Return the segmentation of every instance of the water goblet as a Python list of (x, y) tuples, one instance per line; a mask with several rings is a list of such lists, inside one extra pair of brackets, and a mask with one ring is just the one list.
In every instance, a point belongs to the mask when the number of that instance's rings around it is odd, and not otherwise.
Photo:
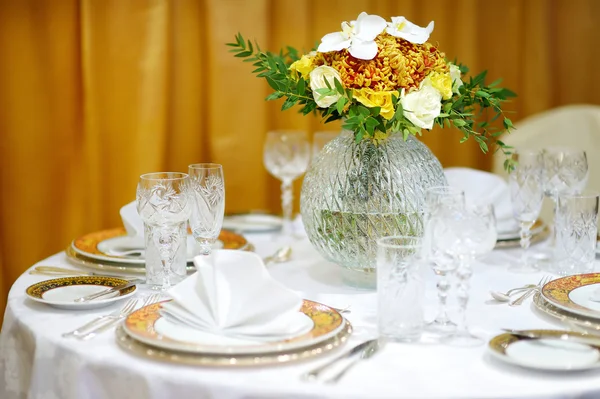
[(283, 235), (287, 237), (291, 237), (293, 232), (292, 217), (293, 207), (293, 191), (292, 182), (306, 171), (310, 158), (310, 146), (305, 132), (299, 131), (272, 131), (268, 132), (264, 146), (263, 157), (264, 163), (267, 169), (273, 176), (282, 181), (281, 187), (282, 193), (283, 227)]
[[(163, 290), (170, 288), (173, 283), (184, 278), (186, 274), (185, 270), (187, 251), (187, 222), (191, 213), (189, 177), (186, 173), (168, 172), (159, 172), (141, 175), (137, 186), (136, 199), (137, 210), (144, 224), (144, 228), (146, 252), (146, 267), (147, 283)], [(160, 260), (157, 267), (155, 263), (157, 256)]]
[(545, 194), (553, 200), (555, 207), (558, 196), (564, 194), (575, 194), (579, 193), (585, 188), (589, 174), (588, 167), (587, 156), (585, 151), (566, 147), (551, 147), (543, 149), (544, 181), (544, 188)]
[(433, 237), (432, 244), (436, 250), (451, 256), (458, 265), (455, 272), (458, 280), (457, 295), (459, 307), (458, 325), (454, 333), (443, 338), (443, 342), (455, 346), (474, 346), (483, 343), (482, 339), (470, 333), (467, 325), (466, 312), (469, 299), (469, 281), (472, 274), (471, 264), (475, 259), (488, 253), (494, 248), (497, 236), (493, 206), (489, 204), (476, 204), (471, 203), (462, 207), (442, 204), (432, 213)]
[(199, 163), (189, 165), (188, 170), (190, 175), (192, 202), (192, 210), (190, 218), (190, 227), (195, 240), (199, 243), (202, 255), (210, 255), (212, 247), (219, 235), (223, 223), (225, 202), (224, 178), (222, 165), (213, 163)]
[(514, 166), (509, 175), (509, 190), (510, 188), (513, 215), (519, 223), (520, 227), (520, 243), (522, 252), (520, 261), (509, 266), (510, 271), (523, 273), (539, 271), (539, 267), (531, 261), (528, 255), (528, 250), (530, 245), (531, 233), (531, 228), (537, 219), (541, 209), (544, 195), (543, 172), (544, 165), (542, 152), (538, 150), (516, 150), (511, 157), (515, 161)]
[(432, 214), (440, 204), (453, 205), (461, 207), (464, 206), (464, 193), (462, 190), (448, 186), (436, 186), (428, 188), (425, 192), (424, 222), (425, 229), (423, 243), (424, 258), (431, 264), (434, 272), (439, 278), (438, 282), (436, 286), (438, 294), (438, 311), (434, 320), (426, 325), (426, 330), (437, 333), (449, 333), (455, 330), (456, 324), (448, 317), (447, 300), (448, 294), (451, 287), (448, 277), (455, 269), (456, 264), (452, 260), (446, 253), (440, 251), (437, 246), (432, 245), (433, 233), (433, 225)]

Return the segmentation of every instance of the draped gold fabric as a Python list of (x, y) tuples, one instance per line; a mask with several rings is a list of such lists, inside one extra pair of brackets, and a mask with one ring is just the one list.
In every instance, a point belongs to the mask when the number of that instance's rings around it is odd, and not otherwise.
[[(134, 199), (136, 183), (140, 173), (166, 170), (183, 171), (192, 162), (210, 161), (224, 164), (228, 212), (261, 209), (279, 211), (279, 189), (277, 181), (269, 176), (262, 165), (262, 141), (268, 129), (301, 128), (309, 131), (334, 130), (339, 126), (323, 126), (316, 117), (302, 117), (293, 111), (279, 112), (280, 103), (264, 103), (269, 90), (265, 82), (252, 76), (250, 65), (232, 57), (224, 43), (231, 41), (238, 31), (262, 44), (262, 48), (276, 51), (286, 44), (308, 50), (325, 34), (339, 29), (340, 21), (354, 19), (362, 10), (387, 17), (402, 15), (422, 26), (435, 19), (435, 29), (430, 40), (437, 42), (449, 59), (458, 59), (476, 71), (488, 68), (490, 80), (503, 77), (505, 84), (520, 94), (508, 108), (514, 120), (566, 103), (600, 103), (599, 54), (596, 48), (599, 35), (600, 0), (427, 0), (324, 0), (0, 0), (0, 310), (13, 282), (31, 263), (63, 249), (77, 235), (120, 224), (118, 208)], [(461, 165), (486, 169), (490, 163), (474, 143), (459, 145), (459, 132), (442, 130), (427, 133), (423, 139), (446, 166)]]

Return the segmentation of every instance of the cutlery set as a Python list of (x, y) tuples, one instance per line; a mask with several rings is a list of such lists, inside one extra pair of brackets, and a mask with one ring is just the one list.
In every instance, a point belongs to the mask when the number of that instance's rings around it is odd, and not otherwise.
[[(521, 287), (515, 288), (510, 290), (505, 293), (496, 291), (490, 291), (491, 296), (498, 302), (508, 302), (508, 306), (517, 306), (521, 305), (524, 301), (533, 295), (537, 292), (546, 284), (551, 280), (551, 276), (545, 276), (536, 284), (528, 284)], [(517, 299), (511, 300), (512, 295), (520, 294), (518, 293), (522, 294)]]
[[(305, 381), (321, 381), (329, 384), (336, 383), (354, 366), (359, 362), (373, 356), (381, 347), (379, 339), (371, 339), (360, 344), (345, 352), (326, 363), (302, 375), (301, 379)], [(323, 373), (333, 369), (345, 361), (345, 363), (340, 370), (336, 370), (333, 375), (321, 380), (320, 377)]]
[[(63, 337), (68, 338), (77, 338), (85, 341), (93, 338), (99, 334), (115, 326), (136, 309), (138, 304), (140, 301), (135, 298), (131, 298), (123, 306), (123, 307), (109, 314), (101, 316), (72, 331), (62, 334)], [(161, 299), (161, 294), (152, 294), (143, 300), (141, 307), (147, 306), (157, 302)]]

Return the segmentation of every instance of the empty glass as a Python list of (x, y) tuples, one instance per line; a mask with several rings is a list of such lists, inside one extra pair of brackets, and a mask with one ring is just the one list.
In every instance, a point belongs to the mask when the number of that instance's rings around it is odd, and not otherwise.
[(464, 192), (456, 188), (445, 186), (435, 186), (427, 189), (425, 193), (424, 222), (425, 230), (423, 246), (424, 256), (430, 263), (435, 274), (440, 277), (436, 286), (438, 291), (439, 309), (436, 318), (427, 325), (427, 329), (434, 332), (449, 333), (455, 330), (456, 324), (449, 319), (447, 307), (447, 298), (451, 285), (448, 278), (450, 274), (456, 267), (456, 263), (445, 252), (441, 252), (437, 246), (432, 245), (433, 232), (432, 214), (441, 204), (454, 205), (460, 207), (464, 207)]
[(554, 260), (554, 272), (561, 275), (568, 275), (592, 272), (596, 253), (599, 198), (596, 192), (579, 195), (562, 195), (558, 197), (555, 226), (556, 236)]
[(456, 332), (444, 338), (444, 342), (458, 346), (471, 346), (478, 345), (483, 342), (480, 338), (473, 335), (468, 331), (466, 316), (466, 311), (469, 299), (469, 281), (472, 274), (471, 264), (473, 260), (488, 253), (494, 248), (497, 236), (493, 206), (489, 204), (468, 204), (462, 207), (441, 203), (432, 214), (431, 227), (433, 231), (432, 245), (436, 251), (450, 255), (458, 264), (455, 274), (458, 280), (457, 295), (459, 307), (459, 317)]
[(545, 194), (553, 199), (555, 203), (559, 195), (564, 194), (575, 194), (580, 192), (585, 188), (588, 177), (588, 165), (586, 151), (565, 147), (550, 147), (543, 150), (544, 176), (544, 186)]
[(146, 276), (147, 284), (165, 290), (186, 277), (187, 240), (187, 221), (190, 217), (191, 207), (189, 178), (187, 174), (174, 172), (147, 173), (141, 176), (137, 187), (136, 200), (137, 210), (144, 223), (146, 268)]
[(531, 228), (539, 216), (543, 201), (544, 193), (543, 171), (544, 167), (543, 155), (540, 150), (523, 150), (514, 151), (512, 157), (515, 162), (514, 167), (510, 172), (509, 177), (509, 184), (513, 213), (520, 225), (520, 244), (523, 250), (520, 261), (509, 266), (509, 271), (520, 272), (535, 272), (539, 270), (536, 264), (532, 262), (528, 256), (528, 249), (530, 245), (531, 233)]
[(271, 131), (267, 135), (264, 147), (263, 157), (264, 163), (267, 169), (273, 176), (282, 181), (281, 187), (282, 193), (283, 227), (282, 233), (286, 236), (291, 236), (293, 232), (292, 220), (293, 204), (293, 191), (292, 182), (306, 171), (310, 158), (310, 146), (308, 141), (306, 132), (298, 131)]
[(224, 179), (222, 165), (213, 163), (198, 163), (189, 165), (189, 173), (191, 182), (193, 203), (190, 219), (190, 225), (194, 238), (200, 244), (202, 255), (209, 255), (215, 242), (219, 236), (223, 222), (224, 215), (225, 199)]
[(421, 259), (421, 238), (406, 236), (391, 236), (380, 238), (377, 242), (378, 246), (377, 261), (378, 328), (380, 337), (395, 341), (414, 341), (419, 340), (422, 333), (424, 321), (424, 310), (423, 306), (424, 298), (424, 280), (420, 271)]

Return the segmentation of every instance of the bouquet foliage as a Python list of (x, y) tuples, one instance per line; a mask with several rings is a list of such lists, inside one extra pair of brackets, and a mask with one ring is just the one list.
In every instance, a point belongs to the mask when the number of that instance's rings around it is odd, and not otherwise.
[[(502, 103), (517, 95), (511, 91), (499, 86), (501, 79), (486, 86), (486, 70), (466, 80), (467, 66), (447, 61), (437, 46), (427, 41), (434, 27), (433, 21), (425, 28), (417, 26), (403, 17), (392, 17), (390, 23), (377, 15), (369, 15), (362, 12), (355, 21), (343, 22), (340, 31), (325, 35), (316, 50), (302, 55), (294, 48), (288, 47), (277, 54), (262, 51), (258, 45), (238, 34), (234, 43), (228, 43), (234, 55), (254, 64), (254, 73), (266, 80), (274, 92), (267, 96), (266, 100), (284, 99), (282, 111), (298, 104), (303, 115), (319, 112), (326, 122), (342, 119), (343, 128), (353, 131), (356, 142), (371, 140), (376, 146), (391, 134), (402, 133), (405, 139), (410, 135), (421, 135), (423, 129), (430, 130), (435, 123), (442, 127), (454, 126), (463, 132), (462, 143), (470, 138), (476, 140), (483, 152), (488, 153), (490, 141), (508, 156), (512, 151), (499, 138), (501, 134), (512, 129), (513, 125), (502, 109)], [(502, 117), (502, 129), (492, 122)], [(508, 158), (504, 166), (510, 167)]]

